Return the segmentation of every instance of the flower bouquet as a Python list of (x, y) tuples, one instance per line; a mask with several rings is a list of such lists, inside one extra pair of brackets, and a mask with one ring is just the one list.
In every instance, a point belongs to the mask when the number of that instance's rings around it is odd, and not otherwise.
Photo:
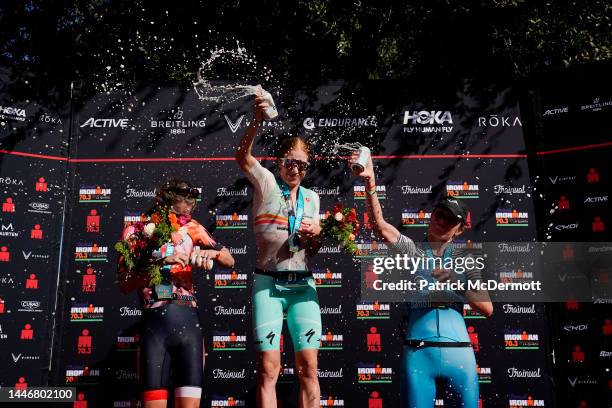
[(152, 214), (148, 223), (142, 222), (138, 222), (133, 225), (134, 231), (130, 236), (123, 240), (117, 242), (114, 247), (120, 255), (120, 266), (128, 270), (135, 270), (144, 271), (148, 272), (150, 286), (162, 283), (161, 269), (162, 265), (155, 261), (162, 257), (159, 249), (165, 244), (171, 241), (171, 234), (179, 229), (181, 224), (176, 214), (170, 212), (168, 207), (158, 207), (154, 213)]
[(322, 232), (322, 236), (329, 237), (340, 244), (346, 253), (354, 254), (357, 249), (357, 246), (354, 241), (361, 225), (357, 220), (357, 213), (355, 208), (343, 207), (342, 203), (337, 203), (333, 208), (331, 212), (327, 211), (325, 219), (321, 221)]

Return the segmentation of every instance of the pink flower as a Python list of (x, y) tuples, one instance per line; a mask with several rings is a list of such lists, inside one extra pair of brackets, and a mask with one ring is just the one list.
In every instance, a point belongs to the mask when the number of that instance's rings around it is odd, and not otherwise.
[(184, 226), (186, 224), (191, 221), (192, 218), (191, 215), (180, 215), (178, 218), (178, 222), (180, 226)]

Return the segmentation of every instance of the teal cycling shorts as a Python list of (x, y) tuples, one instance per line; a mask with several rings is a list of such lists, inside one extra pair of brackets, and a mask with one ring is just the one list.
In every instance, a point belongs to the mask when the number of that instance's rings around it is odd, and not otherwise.
[(260, 352), (274, 350), (280, 350), (280, 340), (283, 324), (283, 315), (286, 311), (288, 328), (296, 352), (307, 349), (319, 349), (322, 327), (319, 303), (313, 277), (308, 277), (308, 285), (300, 291), (291, 292), (280, 291), (276, 288), (273, 277), (255, 273), (253, 287), (253, 328), (256, 350)]

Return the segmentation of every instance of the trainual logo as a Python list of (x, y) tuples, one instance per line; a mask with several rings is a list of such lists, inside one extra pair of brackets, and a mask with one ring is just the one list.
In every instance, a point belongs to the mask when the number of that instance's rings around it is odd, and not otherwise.
[(530, 306), (522, 306), (510, 304), (504, 304), (503, 306), (503, 310), (505, 314), (534, 314), (536, 313), (535, 308), (535, 303)]
[(239, 371), (225, 370), (225, 369), (218, 368), (213, 370), (213, 378), (218, 379), (245, 379), (245, 369), (243, 369)]
[(152, 198), (156, 196), (157, 191), (156, 189), (152, 190), (137, 190), (132, 188), (128, 188), (127, 190), (126, 188), (126, 198)]
[(214, 307), (214, 309), (215, 315), (219, 316), (220, 315), (246, 315), (246, 306), (243, 306), (239, 308), (226, 307), (221, 305), (218, 305)]
[(541, 378), (541, 373), (540, 368), (533, 370), (522, 369), (518, 369), (514, 367), (511, 367), (507, 369), (508, 377), (511, 378)]

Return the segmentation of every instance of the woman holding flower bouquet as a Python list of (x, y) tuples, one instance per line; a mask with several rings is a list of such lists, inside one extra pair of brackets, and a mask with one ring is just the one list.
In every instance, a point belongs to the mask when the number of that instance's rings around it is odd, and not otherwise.
[(143, 303), (143, 319), (140, 337), (140, 376), (143, 389), (142, 401), (145, 408), (166, 407), (171, 369), (175, 377), (173, 382), (176, 387), (174, 391), (176, 407), (200, 407), (204, 358), (202, 338), (192, 277), (192, 268), (211, 269), (213, 260), (226, 267), (233, 267), (234, 261), (228, 250), (217, 243), (204, 227), (191, 217), (200, 192), (186, 181), (170, 180), (161, 187), (155, 199), (154, 207), (143, 217), (145, 221), (126, 227), (122, 234), (122, 239), (115, 246), (120, 255), (118, 265), (118, 287), (125, 293), (136, 289)]
[(257, 261), (253, 286), (253, 328), (259, 363), (257, 393), (257, 405), (264, 408), (277, 407), (275, 385), (280, 372), (280, 340), (283, 323), (283, 312), (287, 311), (287, 321), (295, 352), (296, 368), (300, 386), (300, 408), (320, 407), (320, 393), (317, 370), (317, 355), (320, 344), (321, 328), (320, 309), (314, 281), (308, 265), (309, 257), (317, 253), (320, 247), (319, 196), (314, 192), (300, 185), (309, 165), (309, 146), (304, 139), (294, 136), (283, 140), (277, 153), (278, 177), (262, 166), (252, 154), (252, 147), (265, 110), (269, 105), (260, 92), (256, 97), (254, 117), (240, 143), (236, 153), (236, 160), (255, 189), (253, 201), (254, 229), (257, 248)]

